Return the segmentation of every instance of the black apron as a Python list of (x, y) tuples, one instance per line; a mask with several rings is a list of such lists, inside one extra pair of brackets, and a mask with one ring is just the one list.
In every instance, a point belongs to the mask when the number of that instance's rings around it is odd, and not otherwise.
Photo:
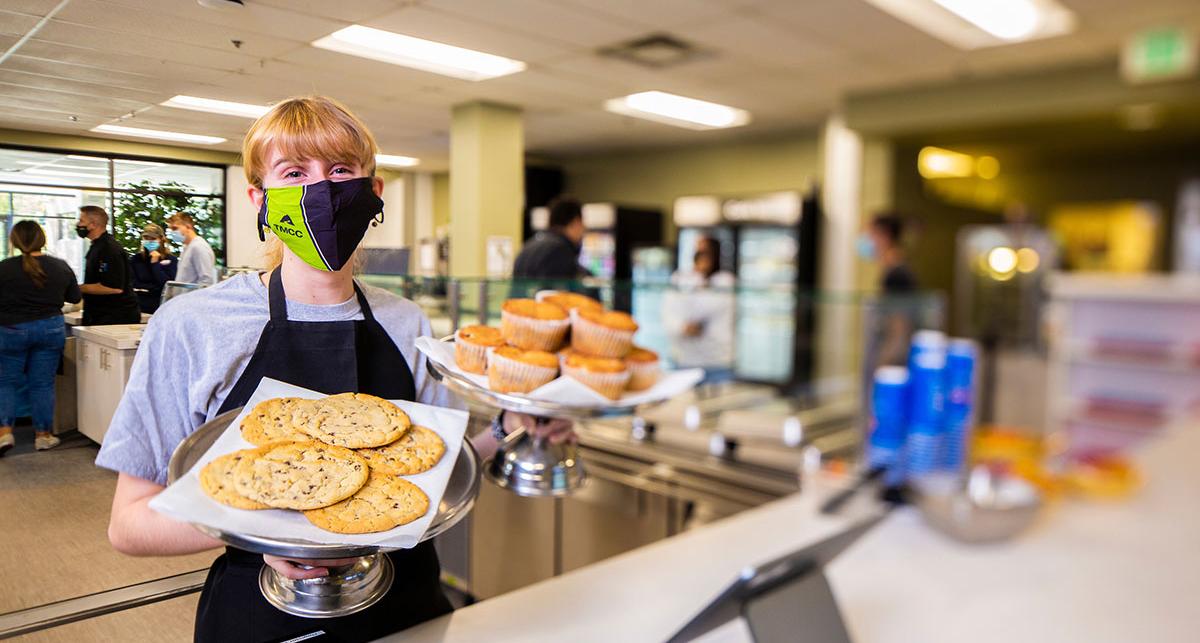
[[(324, 631), (306, 641), (369, 641), (453, 611), (440, 586), (440, 566), (431, 540), (410, 549), (388, 554), (397, 572), (390, 592), (374, 606), (353, 615), (329, 619), (309, 619), (286, 614), (268, 603), (259, 591), (258, 578), (263, 556), (230, 547), (213, 562), (200, 597), (195, 624), (195, 640), (205, 642), (241, 642), (284, 641)], [(265, 326), (250, 362), (221, 406), (219, 413), (245, 405), (264, 376), (327, 394), (358, 391), (387, 399), (415, 399), (414, 377), (401, 352), (373, 316), (367, 301), (356, 283), (355, 291), (364, 319), (360, 321), (304, 322), (287, 320), (286, 300), (279, 269), (272, 272), (269, 282), (270, 321)]]

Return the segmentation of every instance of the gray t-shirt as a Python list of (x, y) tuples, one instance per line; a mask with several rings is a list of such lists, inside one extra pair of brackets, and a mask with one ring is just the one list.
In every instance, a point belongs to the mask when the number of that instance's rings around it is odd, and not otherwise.
[[(192, 292), (168, 301), (152, 316), (136, 354), (128, 382), (96, 460), (96, 465), (166, 485), (168, 461), (176, 446), (203, 423), (213, 418), (250, 360), (269, 315), (268, 292), (256, 273), (239, 275), (213, 287)], [(413, 372), (417, 402), (444, 407), (464, 407), (428, 374), (425, 356), (415, 349), (415, 337), (432, 335), (429, 322), (417, 305), (381, 289), (360, 284), (374, 315), (401, 352)], [(312, 305), (288, 301), (288, 319), (299, 321), (339, 321), (363, 319), (355, 297), (336, 305)]]
[(215, 255), (209, 243), (200, 236), (196, 236), (192, 241), (184, 246), (179, 259), (175, 280), (181, 282), (192, 283), (209, 286), (215, 283)]

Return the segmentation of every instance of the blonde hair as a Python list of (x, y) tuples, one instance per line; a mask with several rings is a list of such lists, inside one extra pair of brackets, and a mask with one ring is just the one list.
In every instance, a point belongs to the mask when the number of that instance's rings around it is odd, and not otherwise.
[[(253, 186), (262, 188), (270, 151), (274, 148), (286, 157), (301, 159), (316, 158), (359, 165), (366, 176), (373, 176), (376, 168), (375, 158), (378, 148), (374, 137), (364, 123), (339, 101), (323, 96), (300, 96), (283, 100), (254, 122), (243, 139), (242, 160), (246, 181)], [(270, 271), (282, 262), (283, 243), (273, 235), (268, 238), (264, 252), (265, 268)]]

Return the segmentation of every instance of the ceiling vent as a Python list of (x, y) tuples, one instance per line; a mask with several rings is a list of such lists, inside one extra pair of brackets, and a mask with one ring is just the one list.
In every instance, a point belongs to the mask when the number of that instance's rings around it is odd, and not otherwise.
[(712, 56), (712, 51), (699, 48), (692, 44), (665, 33), (656, 33), (619, 44), (603, 48), (598, 51), (598, 55), (622, 60), (655, 69), (668, 68), (696, 60)]

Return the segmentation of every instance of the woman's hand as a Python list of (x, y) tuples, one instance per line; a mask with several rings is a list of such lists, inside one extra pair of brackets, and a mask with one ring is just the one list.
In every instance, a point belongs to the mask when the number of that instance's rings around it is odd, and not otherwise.
[(574, 424), (571, 420), (559, 418), (541, 418), (526, 414), (511, 412), (506, 412), (503, 419), (505, 431), (511, 433), (522, 427), (536, 437), (546, 438), (551, 444), (572, 443), (577, 442), (577, 436), (574, 431)]
[(150, 258), (152, 262), (156, 263), (161, 260), (162, 256), (157, 250), (150, 252)]
[(329, 559), (287, 559), (271, 555), (264, 554), (263, 558), (265, 563), (282, 575), (291, 580), (302, 580), (329, 576), (329, 567), (337, 567), (350, 565), (356, 562), (359, 558)]

